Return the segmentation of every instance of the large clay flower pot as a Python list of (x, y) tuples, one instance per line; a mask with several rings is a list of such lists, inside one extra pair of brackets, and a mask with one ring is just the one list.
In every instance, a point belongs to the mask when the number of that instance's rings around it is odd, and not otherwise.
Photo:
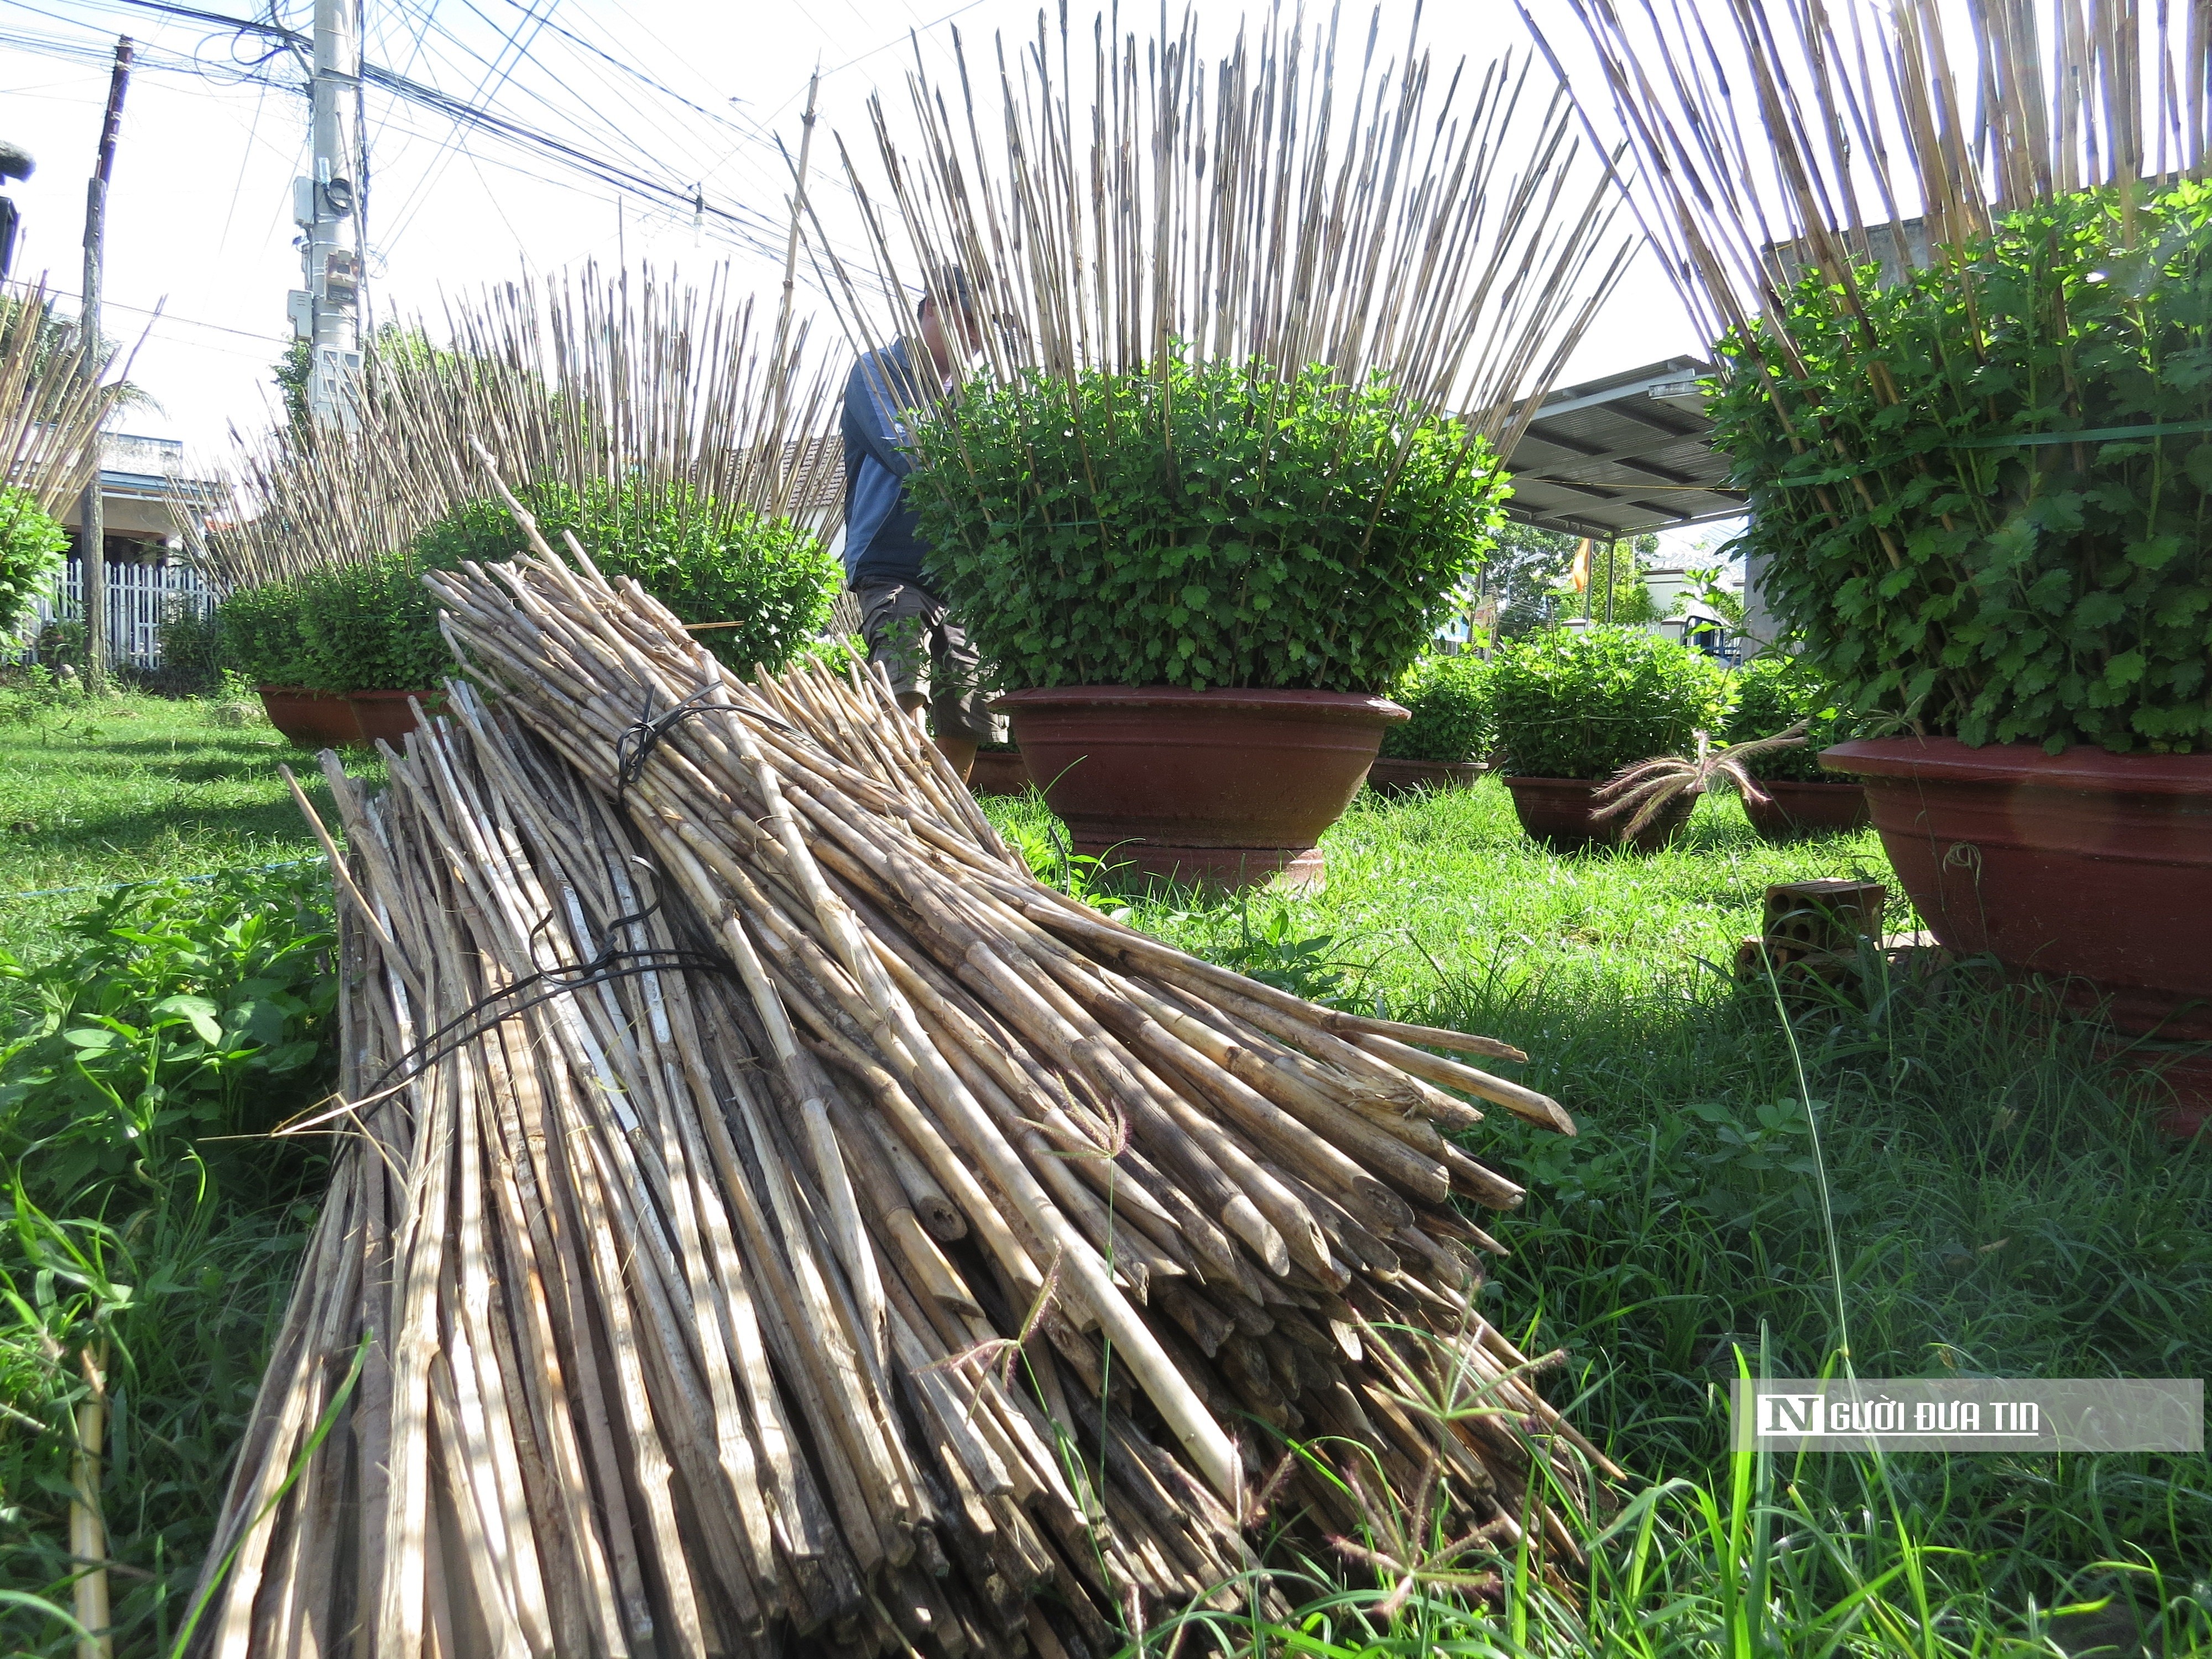
[(1769, 840), (1779, 841), (1815, 833), (1853, 830), (1865, 826), (1871, 819), (1866, 789), (1855, 783), (1803, 781), (1761, 781), (1760, 787), (1771, 798), (1763, 804), (1744, 798), (1745, 812), (1758, 832)]
[(1639, 852), (1653, 852), (1666, 844), (1689, 819), (1695, 799), (1680, 795), (1672, 799), (1652, 823), (1632, 838), (1622, 832), (1634, 809), (1606, 819), (1596, 818), (1591, 796), (1602, 785), (1594, 781), (1508, 775), (1504, 779), (1525, 833), (1556, 852), (1568, 853), (1598, 846), (1620, 847)]
[(1242, 887), (1280, 876), (1291, 884), (1316, 883), (1325, 872), (1317, 839), (1350, 803), (1373, 762), (1385, 727), (1410, 715), (1402, 707), (1380, 697), (1302, 690), (1191, 690), (1165, 687), (1080, 686), (1012, 691), (994, 705), (1010, 714), (1016, 742), (1050, 805), (1068, 825), (1075, 853), (1134, 863), (1139, 870), (1187, 883)]
[(319, 693), (301, 687), (264, 684), (257, 688), (270, 722), (287, 740), (301, 747), (343, 746), (362, 741), (360, 725), (349, 699), (343, 696)]
[[(1823, 766), (1865, 777), (1875, 824), (1901, 881), (1936, 939), (1955, 953), (1990, 953), (2007, 968), (2076, 981), (2067, 994), (2078, 1006), (2104, 1003), (2119, 1030), (2180, 1042), (2212, 1039), (2212, 755), (2120, 756), (2080, 746), (2054, 757), (2027, 744), (1969, 748), (1954, 739), (1904, 738), (1849, 741), (1823, 751)], [(2181, 1092), (2183, 1073), (2202, 1075), (2203, 1066), (2176, 1066), (2168, 1075)]]
[(444, 692), (429, 690), (356, 690), (350, 698), (359, 725), (361, 741), (372, 744), (380, 739), (398, 748), (417, 724), (409, 699), (420, 702), (429, 714), (443, 712)]
[(1381, 757), (1374, 762), (1365, 779), (1369, 787), (1385, 797), (1395, 799), (1409, 796), (1425, 789), (1438, 791), (1472, 785), (1486, 769), (1481, 762), (1453, 763)]
[(1018, 796), (1030, 787), (1030, 779), (1024, 757), (1018, 750), (980, 750), (975, 754), (969, 781), (973, 792), (979, 795)]

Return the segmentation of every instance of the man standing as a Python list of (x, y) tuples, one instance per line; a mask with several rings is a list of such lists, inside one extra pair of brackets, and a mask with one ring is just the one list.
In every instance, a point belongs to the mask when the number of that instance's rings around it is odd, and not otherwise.
[(981, 330), (964, 274), (956, 271), (933, 284), (920, 303), (917, 329), (930, 362), (917, 374), (906, 338), (862, 357), (848, 380), (842, 419), (846, 482), (844, 563), (848, 584), (859, 602), (870, 659), (884, 671), (904, 712), (930, 711), (936, 744), (963, 781), (969, 775), (979, 742), (991, 738), (994, 729), (975, 652), (944, 602), (922, 585), (923, 544), (902, 486), (912, 465), (901, 413), (942, 398), (980, 343)]

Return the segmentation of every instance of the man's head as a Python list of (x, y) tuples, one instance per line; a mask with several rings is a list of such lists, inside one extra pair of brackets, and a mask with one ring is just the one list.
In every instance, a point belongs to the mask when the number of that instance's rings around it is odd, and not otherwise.
[(921, 336), (940, 374), (949, 374), (956, 362), (963, 363), (979, 349), (982, 340), (982, 322), (974, 306), (972, 288), (966, 272), (952, 266), (933, 276), (916, 312)]

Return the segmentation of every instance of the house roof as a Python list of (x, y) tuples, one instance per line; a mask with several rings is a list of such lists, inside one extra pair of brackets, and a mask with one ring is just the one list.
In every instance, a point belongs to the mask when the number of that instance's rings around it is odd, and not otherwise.
[(1698, 382), (1711, 366), (1694, 358), (1678, 357), (1554, 392), (1543, 400), (1507, 460), (1515, 491), (1505, 509), (1509, 518), (1541, 528), (1602, 541), (1741, 514), (1747, 509), (1744, 492), (1726, 488), (1729, 459), (1715, 449)]

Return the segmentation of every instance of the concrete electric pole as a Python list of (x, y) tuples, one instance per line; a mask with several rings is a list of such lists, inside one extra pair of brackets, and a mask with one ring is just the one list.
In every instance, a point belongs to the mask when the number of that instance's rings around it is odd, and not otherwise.
[(358, 206), (361, 172), (356, 143), (358, 124), (349, 118), (360, 95), (360, 0), (316, 0), (313, 28), (313, 72), (311, 88), (313, 176), (295, 181), (295, 217), (301, 228), (305, 288), (289, 296), (295, 334), (311, 343), (307, 405), (314, 419), (350, 426), (356, 419), (354, 392), (361, 362), (358, 321), (362, 272)]
[[(95, 380), (103, 373), (101, 296), (106, 205), (134, 46), (129, 36), (118, 40), (94, 171), (88, 187), (80, 330), (84, 346), (84, 373)], [(94, 472), (82, 499), (80, 513), (80, 595), (85, 639), (86, 681), (89, 690), (104, 686), (109, 656), (106, 571), (105, 559), (104, 507), (99, 472), (99, 433), (94, 433)]]

